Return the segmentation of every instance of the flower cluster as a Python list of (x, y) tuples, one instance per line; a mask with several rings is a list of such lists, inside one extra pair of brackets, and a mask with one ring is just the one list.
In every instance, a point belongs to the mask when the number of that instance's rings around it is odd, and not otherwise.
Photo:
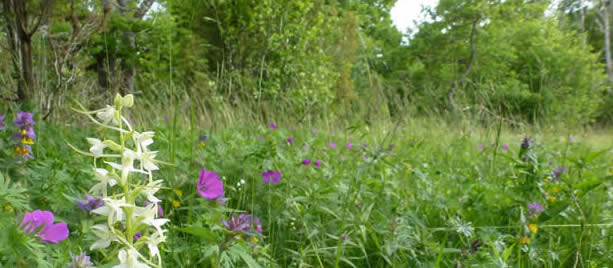
[[(92, 213), (106, 217), (106, 222), (92, 226), (92, 231), (99, 238), (90, 248), (91, 250), (107, 248), (113, 243), (119, 244), (118, 258), (120, 262), (120, 267), (145, 267), (154, 266), (161, 267), (162, 262), (158, 247), (166, 238), (165, 231), (162, 226), (170, 220), (161, 218), (163, 212), (160, 208), (160, 201), (155, 195), (161, 188), (162, 180), (154, 180), (152, 171), (159, 170), (155, 159), (157, 152), (149, 149), (153, 142), (154, 132), (138, 132), (133, 129), (129, 121), (122, 114), (122, 109), (131, 107), (133, 103), (133, 95), (127, 95), (123, 97), (118, 94), (115, 98), (115, 105), (94, 111), (80, 111), (96, 124), (106, 129), (115, 131), (119, 133), (119, 142), (108, 139), (102, 140), (94, 138), (86, 138), (90, 146), (89, 153), (78, 151), (98, 159), (102, 159), (108, 168), (94, 167), (95, 179), (99, 182), (90, 189), (90, 193), (101, 196), (99, 198), (89, 196), (87, 201), (83, 200), (77, 203), (84, 209), (91, 209)], [(145, 257), (140, 251), (145, 247), (149, 249), (149, 257)], [(150, 260), (157, 258), (157, 265)], [(138, 202), (141, 206), (137, 206), (137, 200), (143, 200)]]
[(18, 112), (17, 118), (13, 123), (18, 127), (18, 131), (13, 134), (13, 138), (18, 141), (15, 151), (19, 158), (24, 161), (28, 160), (33, 158), (32, 153), (31, 145), (33, 145), (36, 136), (34, 131), (33, 126), (35, 122), (31, 113), (25, 112)]
[(24, 232), (31, 234), (36, 230), (38, 230), (36, 236), (40, 237), (40, 240), (44, 242), (58, 243), (66, 239), (69, 235), (69, 231), (66, 223), (62, 222), (57, 223), (53, 224), (54, 220), (54, 216), (52, 212), (46, 211), (37, 210), (30, 213), (26, 213), (20, 227), (24, 227)]
[(281, 180), (282, 175), (280, 171), (266, 171), (268, 172), (263, 172), (261, 175), (263, 179), (264, 183), (271, 184), (275, 184), (280, 183), (280, 178)]

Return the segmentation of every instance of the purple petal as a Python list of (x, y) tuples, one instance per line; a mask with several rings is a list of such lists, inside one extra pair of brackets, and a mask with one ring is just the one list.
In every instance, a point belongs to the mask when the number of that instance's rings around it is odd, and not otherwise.
[(59, 242), (64, 240), (68, 237), (69, 233), (69, 231), (67, 227), (67, 224), (63, 222), (59, 222), (61, 223), (54, 224), (44, 228), (39, 234), (41, 241), (55, 243), (59, 243)]
[(212, 171), (207, 171), (204, 169), (202, 169), (200, 175), (197, 185), (198, 192), (207, 199), (216, 199), (224, 195), (223, 184), (216, 172)]

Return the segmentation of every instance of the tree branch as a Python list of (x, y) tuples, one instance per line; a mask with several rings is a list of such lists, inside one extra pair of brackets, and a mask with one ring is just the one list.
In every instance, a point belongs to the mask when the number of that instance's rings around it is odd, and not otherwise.
[(448, 97), (452, 110), (456, 112), (456, 105), (454, 101), (454, 97), (455, 91), (459, 83), (465, 79), (468, 75), (472, 68), (474, 62), (476, 51), (475, 37), (476, 33), (476, 26), (480, 19), (478, 18), (473, 21), (471, 29), (470, 38), (470, 45), (471, 49), (468, 62), (464, 71), (458, 79), (453, 82), (451, 87), (448, 92)]

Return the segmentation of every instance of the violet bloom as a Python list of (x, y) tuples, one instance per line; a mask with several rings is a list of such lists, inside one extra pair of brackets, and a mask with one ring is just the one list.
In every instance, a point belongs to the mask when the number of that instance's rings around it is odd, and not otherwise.
[(338, 146), (334, 143), (332, 142), (328, 142), (330, 143), (328, 144), (331, 148), (336, 149), (337, 147)]
[(563, 174), (567, 172), (566, 168), (561, 166), (557, 168), (552, 172), (552, 178), (555, 180), (560, 178)]
[(311, 161), (310, 159), (304, 159), (302, 162), (303, 165), (310, 165)]
[(241, 214), (237, 216), (233, 213), (231, 216), (229, 221), (222, 220), (223, 225), (230, 231), (236, 233), (252, 233), (252, 226), (256, 224), (256, 230), (261, 233), (261, 227), (259, 224), (259, 219), (257, 218), (253, 219), (252, 215), (248, 214)]
[(321, 166), (321, 160), (317, 160), (314, 162), (314, 166), (318, 168)]
[(481, 144), (478, 146), (478, 150), (481, 151), (485, 150), (484, 149), (484, 145), (482, 144)]
[(510, 147), (506, 144), (503, 144), (502, 149), (503, 151), (507, 151), (509, 148)]
[(270, 129), (275, 130), (277, 129), (277, 127), (274, 123), (270, 123), (269, 126)]
[(287, 140), (287, 141), (290, 145), (293, 144), (294, 140), (294, 138), (293, 137), (289, 137)]
[(90, 261), (90, 257), (85, 254), (85, 251), (78, 255), (74, 255), (71, 251), (70, 253), (71, 257), (72, 257), (72, 261), (68, 266), (68, 268), (88, 268), (93, 267), (93, 263)]
[(279, 183), (282, 176), (282, 174), (278, 171), (266, 171), (268, 172), (263, 172), (261, 175), (263, 179), (264, 183), (271, 184), (275, 184)]
[(260, 221), (260, 220), (257, 216), (254, 221), (255, 227), (257, 232), (261, 234), (262, 234), (262, 227)]
[(142, 233), (140, 232), (139, 232), (133, 235), (133, 242), (135, 242), (141, 238), (142, 237)]
[[(66, 239), (69, 235), (69, 231), (66, 223), (62, 222), (57, 223), (53, 224), (54, 219), (54, 215), (49, 211), (45, 211), (37, 210), (30, 213), (26, 213), (22, 222), (20, 225), (21, 229), (25, 224), (24, 231), (30, 234), (36, 230), (39, 230), (36, 234), (36, 236), (40, 237), (41, 241), (45, 242), (58, 243)], [(38, 229), (38, 228), (42, 226), (42, 228)]]
[[(161, 202), (158, 202), (157, 205), (158, 215), (159, 217), (163, 217), (164, 216), (164, 212), (162, 206), (161, 207)], [(152, 203), (148, 201), (144, 201), (143, 204), (144, 206), (148, 206), (152, 204)]]
[(201, 134), (198, 139), (200, 143), (206, 142), (208, 139), (208, 137), (206, 135), (202, 134)]
[(522, 139), (521, 148), (523, 149), (527, 149), (531, 148), (534, 141), (529, 137), (527, 136)]
[(17, 119), (13, 123), (21, 129), (26, 129), (32, 127), (35, 123), (33, 119), (33, 115), (32, 113), (24, 112), (18, 112), (17, 115)]
[(168, 123), (169, 119), (168, 120), (168, 116), (164, 116), (163, 121), (164, 119), (164, 122)]
[(199, 193), (205, 198), (210, 200), (219, 198), (224, 196), (223, 182), (219, 178), (218, 174), (213, 171), (207, 171), (203, 168), (200, 173), (199, 179), (196, 186)]
[(572, 143), (575, 141), (574, 137), (573, 136), (569, 136), (569, 142)]
[(362, 159), (365, 161), (369, 160), (368, 159), (367, 155), (365, 153), (362, 155)]
[(537, 202), (533, 202), (535, 203), (528, 204), (528, 208), (529, 208), (531, 216), (536, 214), (544, 211), (544, 207), (539, 203)]
[(348, 140), (346, 143), (346, 147), (347, 149), (351, 149), (352, 145)]
[(95, 197), (88, 194), (86, 194), (87, 199), (85, 200), (76, 200), (77, 205), (80, 209), (90, 211), (90, 212), (94, 209), (101, 207), (103, 207), (105, 204), (103, 200)]
[(4, 120), (4, 116), (5, 118), (4, 114), (0, 114), (0, 130), (4, 129), (6, 125), (5, 126)]

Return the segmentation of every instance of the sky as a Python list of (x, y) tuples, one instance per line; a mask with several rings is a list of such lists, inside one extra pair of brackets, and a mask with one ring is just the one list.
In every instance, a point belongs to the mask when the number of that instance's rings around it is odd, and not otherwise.
[(414, 28), (414, 24), (413, 21), (422, 19), (421, 9), (422, 5), (427, 6), (435, 7), (440, 0), (398, 0), (394, 6), (391, 11), (391, 16), (395, 26), (403, 33), (407, 33), (407, 30), (409, 27)]

